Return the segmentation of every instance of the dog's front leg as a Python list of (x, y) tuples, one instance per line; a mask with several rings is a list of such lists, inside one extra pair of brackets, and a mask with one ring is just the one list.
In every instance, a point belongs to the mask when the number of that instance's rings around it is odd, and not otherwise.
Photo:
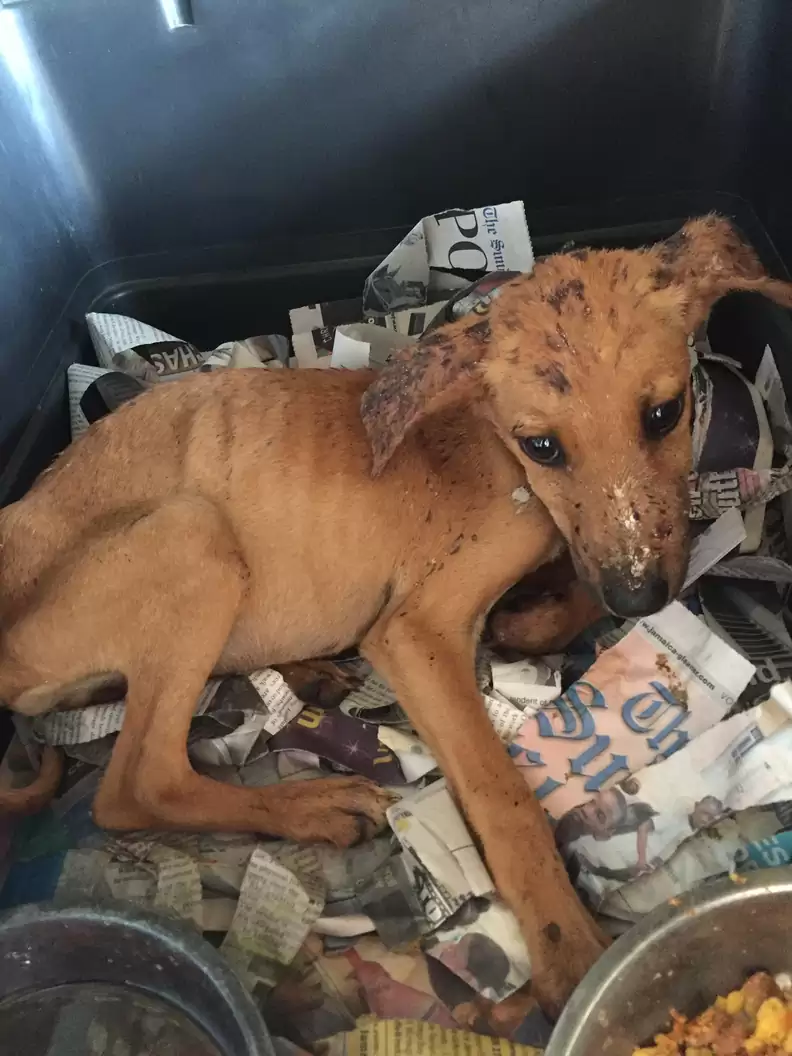
[(608, 944), (578, 899), (558, 855), (544, 812), (498, 739), (486, 713), (474, 676), (474, 634), (435, 613), (416, 608), (399, 612), (372, 628), (362, 645), (362, 651), (386, 679), (439, 762), (471, 826), (479, 838), (498, 890), (517, 916), (531, 955), (534, 993), (547, 1014), (556, 1016), (579, 981)]

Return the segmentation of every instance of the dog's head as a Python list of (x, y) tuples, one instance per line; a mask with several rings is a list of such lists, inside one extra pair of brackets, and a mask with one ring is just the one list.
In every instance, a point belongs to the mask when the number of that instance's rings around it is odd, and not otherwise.
[(430, 334), (383, 370), (363, 398), (362, 415), (373, 449), (373, 474), (380, 474), (408, 430), (428, 416), (459, 402), (474, 405), (491, 420), (504, 443), (522, 464), (529, 487), (545, 505), (566, 540), (580, 576), (597, 590), (608, 609), (621, 616), (641, 616), (661, 609), (681, 588), (688, 555), (688, 474), (691, 468), (691, 445), (688, 335), (705, 319), (717, 298), (736, 290), (756, 291), (792, 307), (792, 285), (767, 277), (756, 256), (726, 219), (710, 216), (690, 222), (669, 240), (641, 250), (579, 251), (539, 261), (533, 274), (507, 283), (486, 314), (470, 316)]

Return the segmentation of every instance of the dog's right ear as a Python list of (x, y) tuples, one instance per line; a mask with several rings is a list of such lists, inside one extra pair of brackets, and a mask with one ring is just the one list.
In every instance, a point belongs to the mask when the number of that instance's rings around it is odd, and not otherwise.
[(373, 453), (372, 476), (379, 476), (408, 431), (423, 419), (470, 396), (478, 381), (478, 367), (486, 352), (490, 337), (489, 320), (481, 314), (467, 317), (432, 332), (415, 345), (399, 351), (364, 393), (361, 405), (361, 414)]
[(773, 278), (767, 274), (754, 249), (744, 241), (732, 222), (714, 213), (690, 221), (672, 237), (651, 249), (661, 264), (653, 273), (654, 286), (662, 294), (677, 295), (672, 308), (681, 307), (688, 326), (692, 330), (705, 321), (714, 303), (728, 293), (741, 291), (759, 293), (788, 308), (792, 308), (792, 284)]

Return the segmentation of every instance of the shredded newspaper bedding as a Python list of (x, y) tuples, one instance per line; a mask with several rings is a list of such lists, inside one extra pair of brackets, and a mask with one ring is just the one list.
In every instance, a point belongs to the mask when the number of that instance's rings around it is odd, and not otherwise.
[[(388, 685), (359, 656), (351, 655), (210, 680), (197, 702), (188, 747), (195, 768), (220, 780), (248, 785), (307, 780), (335, 772), (364, 774), (393, 790), (388, 833), (347, 852), (238, 835), (108, 834), (92, 825), (90, 804), (124, 717), (124, 701), (16, 721), (17, 734), (0, 768), (0, 780), (24, 784), (42, 742), (61, 746), (69, 759), (59, 797), (36, 818), (0, 822), (0, 906), (53, 898), (114, 898), (160, 908), (181, 917), (218, 944), (253, 994), (281, 1051), (417, 1056), (430, 1052), (527, 1054), (546, 1043), (550, 1029), (530, 993), (531, 965), (515, 919), (503, 903), (428, 748), (418, 737)], [(600, 620), (559, 656), (516, 660), (481, 648), (476, 668), (483, 701), (494, 727), (556, 826), (557, 841), (580, 893), (615, 935), (663, 901), (712, 875), (792, 861), (792, 786), (783, 763), (792, 746), (792, 651), (788, 606), (792, 569), (792, 421), (770, 346), (753, 375), (711, 348), (705, 332), (691, 337), (696, 469), (690, 480), (694, 542), (683, 598), (654, 617), (634, 623)], [(86, 320), (99, 365), (72, 365), (68, 372), (72, 436), (151, 385), (172, 384), (194, 371), (377, 367), (428, 329), (486, 305), (510, 276), (533, 269), (534, 257), (522, 202), (452, 211), (423, 219), (368, 278), (360, 298), (297, 307), (291, 312), (292, 338), (256, 336), (207, 351), (140, 320), (94, 312)], [(734, 391), (734, 379), (755, 425), (751, 437), (734, 437), (723, 391)]]

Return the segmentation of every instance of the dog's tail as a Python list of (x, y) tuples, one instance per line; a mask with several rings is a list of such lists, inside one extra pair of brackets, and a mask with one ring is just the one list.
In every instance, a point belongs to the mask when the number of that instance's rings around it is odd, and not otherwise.
[(35, 813), (49, 803), (57, 791), (63, 772), (63, 757), (60, 750), (45, 744), (39, 772), (31, 784), (21, 788), (5, 789), (0, 788), (0, 815), (9, 814), (24, 814)]
[[(12, 711), (30, 718), (45, 714), (53, 710), (78, 709), (94, 704), (103, 704), (122, 700), (126, 693), (128, 683), (121, 672), (101, 672), (85, 676), (65, 684), (44, 683), (19, 693), (19, 685), (29, 680), (26, 675), (20, 680), (18, 672), (5, 670), (6, 683), (0, 682), (0, 695), (5, 691), (12, 700), (7, 706)], [(33, 813), (45, 806), (56, 794), (63, 771), (63, 754), (52, 746), (44, 745), (40, 771), (32, 783), (24, 788), (12, 789), (0, 789), (0, 814)]]

